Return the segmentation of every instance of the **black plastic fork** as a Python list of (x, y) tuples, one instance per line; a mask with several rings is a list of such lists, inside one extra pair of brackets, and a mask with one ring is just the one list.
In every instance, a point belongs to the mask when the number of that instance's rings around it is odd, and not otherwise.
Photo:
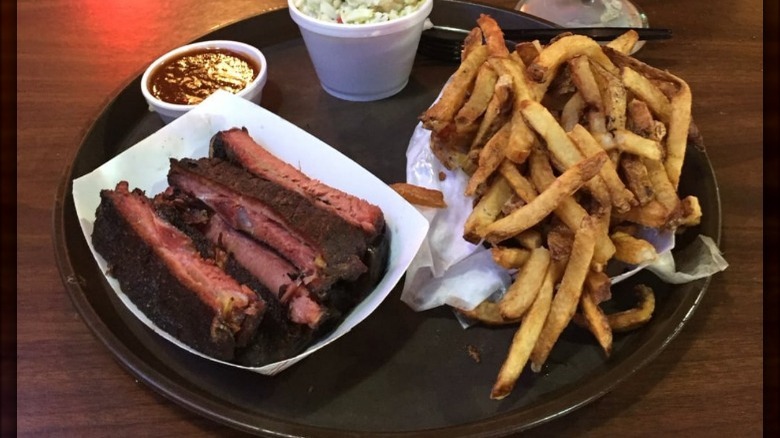
[[(587, 27), (589, 28), (550, 28), (528, 29), (507, 29), (503, 31), (507, 45), (511, 50), (517, 42), (538, 40), (544, 44), (560, 34), (566, 32), (587, 36), (597, 41), (610, 41), (631, 29), (635, 30), (639, 35), (639, 41), (663, 40), (672, 38), (671, 29), (651, 28)], [(469, 32), (462, 29), (435, 26), (422, 33), (418, 49), (419, 53), (431, 58), (446, 62), (459, 63), (461, 54), (463, 39)]]

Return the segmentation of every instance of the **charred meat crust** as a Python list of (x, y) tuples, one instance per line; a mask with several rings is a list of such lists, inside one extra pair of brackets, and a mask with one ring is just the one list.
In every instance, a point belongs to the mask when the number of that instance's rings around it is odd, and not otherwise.
[(254, 339), (245, 347), (237, 350), (234, 362), (246, 366), (260, 366), (282, 360), (298, 354), (318, 339), (330, 333), (343, 319), (376, 285), (385, 273), (389, 251), (389, 240), (384, 230), (370, 242), (362, 261), (369, 269), (354, 282), (341, 281), (333, 285), (321, 303), (326, 310), (325, 316), (316, 329), (290, 321), (288, 308), (283, 304), (230, 254), (211, 242), (200, 231), (209, 221), (210, 212), (205, 204), (170, 187), (166, 192), (156, 196), (154, 200), (155, 208), (159, 214), (190, 237), (204, 257), (217, 259), (220, 266), (238, 281), (259, 293), (266, 302), (266, 311)]
[[(207, 355), (224, 360), (232, 360), (237, 347), (247, 344), (254, 335), (262, 316), (263, 302), (255, 297), (247, 307), (237, 331), (234, 323), (227, 321), (221, 310), (203, 301), (164, 259), (156, 251), (157, 245), (142, 238), (126, 216), (116, 206), (112, 191), (104, 189), (101, 193), (101, 203), (97, 209), (92, 238), (94, 247), (108, 263), (110, 275), (117, 279), (123, 291), (150, 320), (163, 330), (195, 349)], [(117, 191), (127, 192), (126, 185), (119, 184)], [(145, 196), (139, 191), (133, 191), (133, 196)], [(201, 257), (193, 249), (194, 257)], [(226, 275), (232, 282), (236, 281)]]
[(362, 231), (370, 241), (384, 230), (384, 216), (380, 208), (364, 200), (312, 179), (296, 168), (273, 155), (254, 140), (245, 128), (233, 128), (216, 133), (210, 141), (209, 156), (229, 161), (264, 179), (274, 182), (309, 199), (314, 206), (334, 215)]
[[(211, 158), (203, 158), (198, 160), (186, 159), (178, 160), (172, 159), (168, 179), (170, 184), (203, 201), (211, 207), (216, 209), (227, 222), (280, 250), (281, 254), (290, 259), (291, 255), (270, 242), (269, 239), (295, 239), (287, 247), (292, 251), (309, 247), (325, 261), (309, 260), (310, 265), (300, 267), (301, 261), (290, 260), (306, 273), (315, 268), (323, 289), (341, 279), (354, 280), (367, 269), (358, 258), (367, 249), (366, 240), (359, 230), (346, 224), (338, 218), (313, 206), (309, 200), (296, 193), (269, 181), (255, 176), (242, 168), (222, 160)], [(263, 216), (274, 226), (260, 226), (252, 218)], [(289, 236), (279, 235), (287, 232)]]

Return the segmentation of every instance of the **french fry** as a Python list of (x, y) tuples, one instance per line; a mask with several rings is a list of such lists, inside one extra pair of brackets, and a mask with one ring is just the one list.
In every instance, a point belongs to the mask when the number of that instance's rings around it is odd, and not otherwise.
[(666, 126), (661, 122), (654, 119), (646, 103), (636, 99), (632, 99), (627, 106), (627, 114), (630, 121), (630, 130), (635, 133), (643, 137), (660, 142), (666, 137)]
[(530, 65), (538, 55), (541, 51), (541, 47), (537, 45), (538, 41), (536, 45), (534, 42), (521, 42), (517, 44), (513, 53), (517, 55), (522, 61), (525, 66)]
[(622, 34), (611, 41), (606, 45), (609, 47), (621, 53), (626, 54), (630, 54), (635, 46), (639, 39), (638, 33), (632, 29)]
[(519, 243), (523, 247), (529, 249), (534, 249), (542, 246), (542, 238), (541, 233), (537, 230), (533, 229), (529, 229), (522, 232), (514, 236), (514, 240)]
[(572, 194), (597, 173), (607, 160), (606, 152), (603, 152), (583, 160), (572, 166), (552, 183), (549, 187), (533, 200), (505, 217), (500, 219), (485, 227), (485, 239), (492, 243), (498, 243), (535, 225), (556, 209), (560, 204), (562, 200)]
[(608, 71), (617, 74), (618, 69), (604, 53), (598, 43), (588, 37), (581, 35), (569, 35), (552, 42), (546, 47), (542, 51), (534, 62), (528, 66), (528, 71), (530, 78), (534, 81), (541, 83), (548, 83), (557, 72), (558, 68), (568, 59), (581, 55), (585, 55), (595, 62), (603, 66)]
[(581, 296), (583, 285), (591, 264), (595, 242), (595, 221), (589, 217), (584, 220), (582, 225), (576, 232), (573, 247), (559, 287), (552, 302), (548, 316), (530, 356), (532, 370), (538, 373), (549, 355), (553, 346), (564, 329), (568, 324), (575, 312)]
[(481, 65), (487, 59), (488, 51), (485, 46), (479, 46), (473, 49), (466, 59), (462, 62), (450, 81), (444, 88), (438, 101), (434, 104), (420, 116), (423, 126), (435, 132), (439, 132), (452, 122), (455, 115), (462, 105), (470, 87), (475, 79)]
[(607, 357), (611, 355), (613, 337), (611, 328), (608, 319), (596, 302), (594, 296), (588, 288), (586, 282), (586, 286), (582, 294), (580, 300), (580, 308), (586, 322), (588, 328), (597, 340), (601, 347)]
[[(620, 78), (609, 72), (598, 64), (591, 64), (592, 70), (604, 102), (604, 110), (606, 121), (606, 129), (611, 132), (617, 129), (625, 129), (626, 125), (627, 97), (627, 91)], [(607, 147), (603, 142), (602, 146)]]
[(665, 168), (659, 161), (644, 159), (643, 161), (648, 172), (648, 176), (652, 184), (655, 195), (655, 199), (671, 214), (676, 210), (680, 208), (680, 201), (675, 188), (669, 178)]
[(509, 53), (503, 36), (503, 32), (498, 25), (497, 22), (488, 15), (480, 14), (480, 16), (477, 20), (477, 24), (482, 30), (488, 49), (490, 57), (508, 57)]
[(633, 155), (624, 155), (620, 161), (620, 167), (628, 188), (634, 194), (640, 205), (645, 205), (654, 199), (654, 192), (652, 184), (647, 173), (647, 169), (641, 159)]
[(549, 265), (542, 284), (534, 301), (513, 338), (509, 351), (492, 388), (490, 397), (497, 400), (502, 399), (511, 393), (537, 342), (540, 333), (550, 310), (556, 274), (554, 265)]
[(510, 75), (499, 75), (498, 79), (494, 87), (493, 94), (487, 106), (473, 140), (470, 146), (471, 150), (482, 148), (487, 141), (506, 123), (510, 120), (513, 95), (513, 81)]
[[(620, 178), (615, 168), (610, 162), (602, 167), (599, 173), (607, 186), (612, 204), (618, 212), (627, 212), (632, 206), (639, 204), (632, 192), (627, 189)], [(588, 157), (598, 154), (603, 150), (598, 143), (582, 125), (577, 124), (568, 134), (575, 144), (584, 155)]]
[(565, 104), (562, 111), (560, 123), (562, 128), (567, 132), (571, 131), (575, 125), (579, 124), (583, 116), (586, 107), (586, 103), (582, 96), (579, 92), (575, 92)]
[(482, 15), (464, 42), (462, 61), (437, 102), (419, 118), (431, 132), (431, 150), (448, 169), (460, 168), (470, 178), (464, 194), (474, 197), (474, 207), (464, 226), (464, 239), (472, 243), (490, 244), (493, 261), (516, 277), (500, 302), (485, 301), (473, 309), (458, 312), (486, 325), (520, 324), (489, 396), (501, 400), (511, 392), (526, 364), (539, 373), (565, 327), (573, 322), (589, 329), (608, 358), (613, 350), (613, 332), (629, 330), (649, 321), (655, 308), (652, 289), (639, 287), (640, 302), (634, 309), (605, 316), (600, 304), (611, 299), (611, 280), (604, 269), (611, 260), (637, 265), (655, 260), (659, 256), (650, 243), (636, 237), (639, 225), (670, 231), (700, 224), (703, 209), (695, 195), (680, 199), (677, 189), (687, 145), (703, 147), (701, 136), (691, 117), (691, 91), (686, 82), (666, 71), (654, 68), (629, 55), (638, 41), (638, 33), (629, 30), (604, 46), (584, 36), (563, 32), (544, 47), (537, 41), (518, 44), (509, 52), (501, 28), (489, 15)]
[(484, 45), (483, 42), (483, 35), (482, 30), (478, 27), (474, 27), (464, 39), (463, 48), (461, 52), (461, 62), (465, 61), (471, 53), (473, 51), (477, 48)]
[[(493, 95), (495, 85), (498, 79), (497, 73), (486, 63), (480, 67), (476, 77), (473, 89), (465, 103), (460, 109), (455, 116), (455, 123), (462, 126), (473, 125), (477, 120), (485, 111)], [(459, 129), (464, 130), (464, 128)]]
[(550, 261), (550, 254), (548, 250), (542, 246), (531, 251), (529, 258), (519, 271), (515, 279), (499, 302), (499, 310), (504, 319), (513, 319), (522, 317), (534, 301), (545, 277)]
[(668, 224), (669, 212), (661, 203), (654, 199), (647, 203), (633, 208), (625, 213), (615, 213), (615, 220), (620, 221), (626, 221), (653, 228), (663, 228)]
[(599, 304), (610, 299), (611, 299), (611, 280), (609, 276), (603, 272), (599, 272), (591, 270), (588, 274), (585, 281), (587, 290), (589, 290), (596, 304)]
[(481, 150), (479, 154), (478, 167), (469, 180), (465, 192), (465, 196), (473, 196), (477, 191), (488, 179), (498, 167), (505, 158), (505, 151), (510, 133), (510, 129), (509, 125), (504, 125), (499, 131), (494, 134)]
[(389, 186), (398, 193), (405, 199), (412, 204), (426, 207), (439, 208), (446, 208), (447, 206), (441, 191), (431, 189), (407, 183), (394, 183)]
[(671, 104), (666, 96), (647, 78), (643, 76), (630, 67), (624, 67), (622, 70), (622, 80), (628, 90), (629, 90), (641, 100), (645, 102), (653, 113), (664, 123), (668, 123), (671, 112)]
[(498, 326), (517, 323), (520, 319), (508, 320), (504, 319), (500, 313), (499, 308), (497, 303), (485, 300), (473, 309), (469, 310), (461, 309), (456, 310), (466, 317), (487, 325)]
[(545, 141), (548, 149), (554, 161), (559, 164), (555, 167), (569, 168), (584, 158), (584, 156), (574, 144), (549, 111), (541, 103), (529, 100), (522, 101), (520, 110), (532, 129), (538, 133)]
[(669, 179), (676, 191), (678, 186), (687, 144), (689, 130), (692, 123), (691, 109), (692, 99), (689, 86), (684, 81), (679, 80), (681, 87), (680, 91), (671, 100), (672, 111), (668, 124), (666, 146), (666, 159), (664, 163)]
[(471, 212), (466, 221), (464, 227), (464, 239), (472, 243), (478, 243), (483, 237), (485, 232), (484, 228), (493, 223), (500, 213), (503, 206), (509, 199), (512, 195), (512, 190), (510, 186), (502, 176), (494, 179), (492, 183)]
[(524, 119), (518, 110), (520, 102), (527, 99), (533, 99), (534, 95), (526, 78), (522, 70), (515, 60), (508, 58), (492, 58), (488, 61), (500, 74), (512, 77), (514, 102), (513, 103), (513, 110), (510, 121), (510, 133), (506, 148), (506, 154), (507, 158), (516, 163), (523, 163), (529, 154), (534, 141), (533, 134), (527, 125)]
[(648, 286), (639, 284), (633, 289), (639, 298), (639, 304), (634, 308), (624, 311), (607, 315), (607, 319), (613, 332), (626, 332), (637, 328), (647, 323), (651, 318), (655, 308), (655, 298), (653, 290)]
[(615, 142), (618, 148), (624, 152), (634, 154), (652, 160), (660, 161), (662, 158), (662, 146), (657, 142), (640, 136), (628, 130), (622, 129), (617, 129), (613, 134)]
[(514, 163), (505, 160), (500, 165), (498, 170), (507, 181), (517, 195), (527, 203), (535, 199), (538, 194), (532, 183), (525, 178), (519, 171), (517, 167)]
[(688, 227), (699, 225), (701, 220), (702, 214), (701, 206), (697, 197), (691, 195), (682, 199), (681, 201), (682, 217), (678, 225)]
[(525, 248), (505, 247), (492, 247), (490, 252), (495, 263), (506, 269), (517, 269), (524, 265), (530, 256), (531, 251)]
[[(560, 170), (564, 170), (574, 165), (581, 160), (584, 156), (551, 114), (548, 109), (538, 102), (524, 100), (521, 104), (521, 112), (530, 125), (545, 141), (554, 163)], [(609, 194), (605, 185), (600, 177), (586, 182), (586, 186), (593, 196), (602, 204), (610, 202)]]
[(645, 240), (637, 238), (627, 233), (620, 231), (616, 231), (610, 236), (616, 248), (615, 259), (631, 265), (640, 265), (646, 263), (650, 263), (658, 259), (658, 254), (652, 244)]
[[(535, 148), (529, 160), (529, 166), (532, 179), (538, 190), (542, 191), (547, 189), (555, 180), (548, 156), (539, 148)], [(572, 230), (578, 229), (583, 220), (588, 214), (582, 206), (572, 197), (567, 197), (561, 201), (561, 203), (555, 210), (555, 214), (559, 218)], [(613, 255), (615, 250), (614, 246), (606, 233), (599, 235), (596, 245), (594, 259), (601, 263), (606, 263)]]
[(587, 56), (577, 56), (569, 60), (568, 63), (572, 79), (579, 93), (582, 97), (591, 113), (597, 113), (600, 117), (604, 116), (603, 111), (604, 111), (602, 99), (598, 85), (591, 69), (589, 60)]

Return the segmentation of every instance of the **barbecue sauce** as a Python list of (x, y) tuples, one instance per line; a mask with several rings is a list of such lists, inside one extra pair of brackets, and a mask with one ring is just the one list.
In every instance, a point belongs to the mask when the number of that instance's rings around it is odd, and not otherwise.
[(258, 76), (261, 66), (244, 55), (229, 50), (216, 48), (208, 48), (190, 51), (164, 63), (153, 72), (148, 81), (149, 90), (153, 96), (163, 101), (174, 104), (190, 105), (199, 103), (218, 89), (222, 89), (236, 94), (242, 90)]

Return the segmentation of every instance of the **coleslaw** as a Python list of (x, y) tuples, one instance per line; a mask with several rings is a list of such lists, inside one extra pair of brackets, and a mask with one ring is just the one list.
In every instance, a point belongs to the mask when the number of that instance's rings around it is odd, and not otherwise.
[(351, 24), (361, 24), (385, 22), (407, 15), (419, 9), (426, 0), (294, 0), (294, 4), (297, 9), (307, 15), (320, 20), (329, 22)]

